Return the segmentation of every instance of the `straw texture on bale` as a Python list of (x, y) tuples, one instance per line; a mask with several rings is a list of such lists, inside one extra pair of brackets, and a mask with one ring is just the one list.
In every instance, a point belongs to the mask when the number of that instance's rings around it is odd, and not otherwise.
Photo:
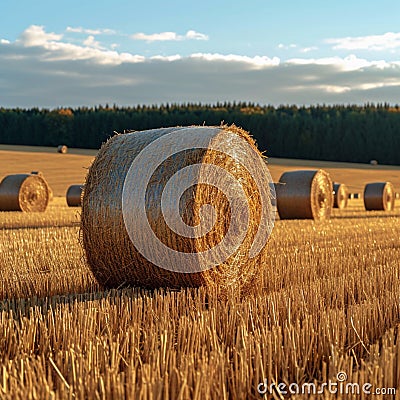
[[(49, 201), (53, 201), (54, 196), (53, 191), (50, 186), (46, 180), (46, 179), (43, 180), (45, 180), (48, 186), (49, 197)], [(31, 174), (34, 175), (39, 175), (43, 177), (44, 178), (44, 176), (43, 172), (39, 171), (31, 171)]]
[(366, 210), (377, 210), (390, 211), (394, 209), (395, 203), (395, 191), (392, 182), (376, 182), (374, 183), (370, 183), (365, 186), (364, 193), (364, 205)]
[(323, 170), (299, 170), (295, 171), (290, 171), (283, 173), (279, 180), (279, 184), (276, 187), (277, 207), (280, 219), (310, 219), (321, 220), (329, 218), (331, 214), (333, 205), (333, 197), (332, 182), (328, 173)]
[(334, 197), (334, 202), (333, 206), (334, 208), (343, 209), (347, 207), (348, 199), (348, 193), (347, 186), (344, 184), (334, 183), (333, 187)]
[[(82, 242), (88, 263), (96, 279), (105, 287), (117, 287), (121, 285), (132, 285), (150, 288), (165, 287), (175, 288), (218, 285), (222, 289), (237, 288), (244, 292), (252, 288), (261, 263), (266, 256), (266, 245), (253, 257), (249, 257), (249, 251), (262, 221), (261, 194), (256, 183), (258, 178), (249, 173), (246, 163), (250, 156), (239, 148), (232, 139), (244, 141), (251, 150), (251, 157), (260, 172), (265, 168), (265, 161), (248, 132), (234, 126), (206, 127), (208, 126), (163, 128), (115, 135), (103, 145), (89, 170), (84, 187), (81, 222)], [(150, 153), (144, 160), (156, 160), (157, 166), (149, 179), (144, 198), (146, 221), (136, 221), (134, 228), (141, 235), (143, 223), (148, 223), (157, 240), (176, 252), (200, 258), (201, 253), (212, 250), (222, 242), (233, 223), (231, 217), (232, 210), (226, 194), (215, 185), (204, 183), (205, 180), (216, 179), (222, 186), (229, 175), (240, 184), (247, 201), (248, 218), (244, 238), (236, 249), (221, 263), (199, 271), (170, 270), (158, 265), (142, 255), (133, 244), (125, 225), (121, 199), (124, 192), (124, 185), (131, 163), (142, 156), (142, 152), (155, 141), (173, 137), (182, 138), (188, 133), (201, 143), (208, 143), (206, 147), (195, 146), (176, 153), (161, 161)], [(195, 228), (202, 225), (202, 207), (211, 205), (214, 210), (215, 219), (207, 233), (196, 237), (178, 233), (169, 226), (161, 205), (166, 189), (175, 176), (195, 165), (200, 168), (193, 176), (194, 184), (178, 198), (172, 198), (186, 227)], [(262, 173), (264, 187), (263, 191), (268, 194), (267, 212), (272, 214), (269, 183)], [(228, 173), (209, 174), (210, 165)], [(215, 146), (236, 154), (240, 161), (222, 151), (216, 151)], [(161, 152), (167, 151), (164, 146), (159, 146)], [(129, 206), (135, 209), (136, 203)], [(168, 202), (167, 207), (173, 207)]]
[(70, 207), (80, 207), (81, 205), (81, 201), (83, 190), (83, 185), (71, 185), (68, 189), (66, 193), (66, 197), (67, 205)]
[(57, 152), (62, 154), (66, 154), (68, 151), (68, 147), (65, 145), (59, 145), (57, 148)]
[(5, 177), (0, 184), (0, 211), (13, 211), (36, 212), (44, 212), (48, 206), (49, 198), (49, 188), (47, 183), (43, 176), (34, 174), (14, 174)]

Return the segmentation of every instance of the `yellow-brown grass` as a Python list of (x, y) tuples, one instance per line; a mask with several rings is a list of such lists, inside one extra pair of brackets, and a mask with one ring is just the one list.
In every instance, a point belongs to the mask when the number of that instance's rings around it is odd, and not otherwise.
[[(364, 212), (362, 200), (350, 201), (346, 211), (334, 210), (332, 220), (322, 222), (293, 220), (277, 222), (267, 249), (267, 256), (260, 265), (259, 278), (252, 294), (240, 300), (237, 292), (222, 300), (215, 288), (146, 291), (139, 288), (104, 291), (94, 280), (82, 257), (83, 253), (78, 241), (77, 212), (57, 199), (45, 215), (29, 214), (25, 220), (16, 220), (13, 228), (11, 213), (0, 213), (1, 222), (7, 220), (7, 228), (0, 231), (0, 269), (1, 273), (0, 302), (0, 398), (10, 399), (43, 398), (213, 399), (258, 398), (257, 385), (265, 379), (269, 382), (302, 383), (334, 381), (339, 370), (347, 373), (349, 382), (363, 384), (368, 382), (375, 387), (398, 387), (400, 380), (400, 278), (398, 261), (400, 256), (400, 228), (398, 212)], [(326, 393), (326, 398), (338, 398), (342, 396)], [(375, 396), (380, 399), (391, 397)]]
[[(16, 154), (9, 150), (0, 154), (0, 175), (41, 169), (58, 196), (44, 213), (0, 213), (0, 399), (68, 399), (72, 398), (183, 399), (259, 399), (256, 386), (266, 378), (269, 382), (302, 383), (334, 381), (339, 370), (348, 373), (347, 382), (371, 384), (373, 388), (394, 387), (399, 391), (400, 373), (400, 269), (400, 206), (389, 212), (364, 210), (363, 200), (350, 200), (347, 209), (333, 211), (331, 220), (322, 222), (291, 220), (277, 221), (252, 294), (240, 300), (237, 292), (222, 300), (215, 288), (146, 291), (139, 288), (106, 291), (97, 284), (85, 262), (79, 240), (79, 210), (67, 208), (64, 195), (68, 185), (82, 181), (93, 157), (67, 153), (61, 165), (57, 165), (60, 155), (45, 153)], [(279, 160), (270, 159), (270, 170), (275, 182), (286, 169), (326, 168), (333, 179), (347, 184), (351, 191), (360, 191), (366, 182), (390, 180), (400, 188), (398, 171), (380, 166), (354, 170), (346, 166), (330, 169), (325, 164), (294, 161), (281, 165)], [(364, 398), (326, 393), (325, 398)], [(306, 395), (293, 398), (320, 399), (320, 395)], [(395, 396), (373, 396), (374, 399), (389, 399)]]

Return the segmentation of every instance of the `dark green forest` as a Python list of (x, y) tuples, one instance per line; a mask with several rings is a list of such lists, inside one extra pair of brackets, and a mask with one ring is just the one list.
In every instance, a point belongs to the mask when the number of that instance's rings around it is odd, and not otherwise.
[(400, 164), (400, 108), (389, 104), (343, 105), (330, 106), (320, 105), (304, 107), (290, 106), (264, 106), (248, 103), (219, 103), (212, 105), (196, 104), (164, 105), (124, 107), (112, 106), (48, 109), (15, 109), (0, 108), (0, 144), (13, 144), (49, 146), (64, 144), (70, 147), (89, 148), (97, 148), (116, 132), (174, 126), (235, 124), (250, 132), (256, 140), (259, 147), (267, 156), (278, 157), (357, 162), (368, 162), (372, 159), (376, 159), (382, 164)]

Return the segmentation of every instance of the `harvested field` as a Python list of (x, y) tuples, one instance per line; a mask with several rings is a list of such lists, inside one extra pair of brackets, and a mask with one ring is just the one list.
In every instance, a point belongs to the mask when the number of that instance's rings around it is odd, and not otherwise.
[[(252, 293), (242, 296), (236, 292), (222, 298), (216, 288), (145, 290), (141, 287), (106, 290), (97, 283), (85, 261), (80, 241), (79, 209), (68, 207), (64, 197), (66, 188), (84, 177), (94, 155), (76, 155), (72, 150), (59, 161), (59, 154), (0, 151), (0, 175), (41, 169), (50, 184), (54, 183), (55, 198), (44, 213), (0, 213), (0, 399), (67, 399), (71, 398), (184, 399), (260, 399), (257, 389), (273, 383), (295, 384), (311, 393), (300, 392), (295, 398), (322, 398), (311, 389), (329, 381), (338, 385), (346, 373), (345, 382), (360, 390), (360, 394), (349, 395), (345, 392), (332, 393), (325, 388), (324, 399), (371, 398), (362, 389), (364, 384), (377, 394), (375, 399), (395, 399), (394, 390), (400, 391), (400, 204), (392, 211), (365, 211), (362, 199), (350, 200), (345, 210), (334, 209), (331, 218), (325, 221), (299, 220), (276, 220)], [(333, 180), (343, 182), (352, 190), (359, 190), (364, 183), (389, 180), (400, 189), (399, 169), (380, 166), (346, 168), (332, 164), (328, 169)], [(289, 169), (323, 168), (320, 163), (288, 161), (270, 159), (270, 170), (274, 180)]]

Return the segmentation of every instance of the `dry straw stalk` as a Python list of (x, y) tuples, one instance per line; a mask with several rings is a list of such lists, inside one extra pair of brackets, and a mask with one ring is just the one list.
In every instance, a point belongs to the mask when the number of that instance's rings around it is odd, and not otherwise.
[[(196, 135), (212, 135), (211, 143), (218, 143), (218, 147), (232, 150), (232, 133), (243, 139), (250, 147), (253, 157), (265, 166), (264, 159), (247, 132), (234, 126), (204, 127), (166, 128), (116, 135), (102, 146), (88, 173), (82, 203), (82, 226), (83, 244), (88, 262), (95, 276), (101, 284), (112, 287), (128, 284), (151, 288), (164, 286), (175, 287), (211, 285), (216, 284), (223, 288), (234, 287), (248, 287), (259, 268), (260, 260), (265, 256), (264, 249), (255, 257), (249, 259), (249, 250), (257, 232), (261, 217), (260, 196), (255, 179), (244, 166), (248, 154), (239, 154), (241, 162), (236, 161), (222, 151), (216, 151), (210, 148), (191, 149), (176, 153), (160, 164), (151, 177), (147, 188), (145, 204), (148, 222), (157, 238), (169, 248), (181, 253), (191, 253), (196, 255), (214, 247), (221, 242), (229, 229), (231, 212), (230, 205), (224, 193), (208, 183), (195, 184), (177, 200), (182, 219), (189, 227), (201, 224), (202, 207), (209, 204), (213, 206), (217, 220), (211, 230), (200, 237), (186, 237), (173, 231), (165, 221), (161, 208), (161, 197), (165, 186), (174, 174), (186, 167), (196, 164), (201, 166), (199, 174), (194, 177), (196, 182), (204, 182), (205, 166), (213, 165), (219, 167), (233, 176), (236, 182), (240, 182), (248, 202), (249, 218), (245, 238), (237, 249), (221, 265), (199, 272), (182, 273), (161, 268), (146, 259), (133, 245), (124, 224), (121, 201), (125, 179), (131, 164), (142, 150), (155, 140), (173, 132), (174, 134), (181, 129), (196, 129)], [(223, 182), (227, 174), (215, 174), (212, 178)], [(137, 221), (137, 229), (141, 231), (141, 225), (145, 221)], [(266, 206), (271, 211), (270, 200)], [(268, 182), (265, 190), (269, 191)]]
[(13, 211), (36, 212), (44, 212), (48, 205), (50, 197), (49, 187), (43, 176), (34, 174), (16, 174), (6, 176), (0, 184), (0, 211)]
[(280, 178), (279, 182), (276, 186), (277, 207), (280, 219), (310, 219), (321, 220), (329, 218), (332, 210), (333, 200), (332, 182), (328, 173), (323, 170), (299, 170), (285, 172)]

